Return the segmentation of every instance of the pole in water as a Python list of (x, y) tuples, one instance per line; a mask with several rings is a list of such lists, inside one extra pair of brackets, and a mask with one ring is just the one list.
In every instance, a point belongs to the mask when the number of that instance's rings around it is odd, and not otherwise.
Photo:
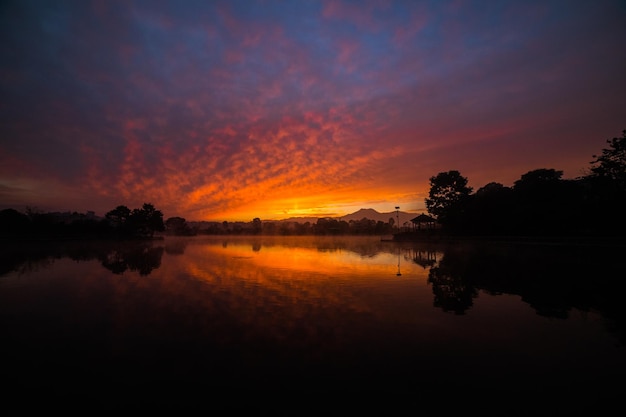
[(400, 276), (402, 275), (400, 271), (400, 253), (398, 249), (398, 258), (397, 271), (396, 276)]

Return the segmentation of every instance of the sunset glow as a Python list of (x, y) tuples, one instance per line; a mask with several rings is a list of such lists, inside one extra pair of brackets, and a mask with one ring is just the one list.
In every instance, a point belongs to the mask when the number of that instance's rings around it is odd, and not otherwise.
[(167, 217), (181, 216), (189, 220), (242, 221), (280, 219), (302, 216), (342, 216), (366, 207), (389, 213), (396, 205), (409, 212), (424, 212), (430, 177), (442, 171), (459, 170), (475, 190), (493, 180), (509, 186), (528, 170), (547, 167), (564, 171), (564, 178), (580, 177), (608, 140), (626, 128), (626, 26), (626, 5), (620, 1), (458, 1), (454, 2), (336, 1), (214, 1), (197, 3), (166, 1), (52, 2), (25, 0), (2, 2), (0, 14), (0, 208), (36, 208), (47, 211), (95, 211), (99, 216), (121, 204), (133, 208), (150, 201)]

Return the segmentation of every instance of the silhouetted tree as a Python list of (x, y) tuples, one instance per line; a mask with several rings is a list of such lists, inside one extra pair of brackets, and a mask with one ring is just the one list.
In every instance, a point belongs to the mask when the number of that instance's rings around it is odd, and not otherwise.
[(437, 217), (438, 221), (444, 226), (450, 229), (456, 228), (462, 224), (468, 200), (473, 189), (468, 186), (468, 180), (461, 175), (459, 171), (451, 170), (452, 171), (442, 172), (430, 178), (430, 184), (429, 197), (425, 199), (427, 209), (430, 214)]
[(586, 198), (585, 205), (590, 214), (598, 219), (596, 224), (601, 234), (621, 234), (626, 232), (626, 216), (622, 213), (626, 212), (626, 129), (621, 138), (614, 138), (607, 141), (609, 147), (602, 150), (601, 156), (593, 155), (594, 159), (591, 163), (590, 174), (582, 179), (586, 190)]
[(563, 171), (552, 169), (541, 168), (529, 171), (521, 176), (521, 178), (514, 183), (514, 189), (518, 192), (523, 192), (528, 191), (534, 194), (537, 194), (541, 192), (549, 191), (551, 187), (559, 181), (563, 175)]
[(0, 234), (6, 234), (11, 235), (29, 233), (31, 228), (31, 222), (28, 216), (12, 208), (8, 208), (0, 211)]
[(112, 227), (116, 230), (121, 233), (126, 233), (128, 228), (128, 221), (131, 215), (131, 211), (128, 207), (123, 205), (119, 205), (114, 209), (110, 211), (105, 214), (105, 218), (109, 221)]
[(513, 189), (516, 209), (513, 216), (518, 233), (534, 235), (557, 234), (564, 234), (568, 232), (568, 225), (576, 202), (572, 198), (572, 194), (569, 190), (575, 188), (561, 178), (564, 171), (552, 169), (542, 168), (529, 171), (522, 175), (520, 179), (515, 181)]
[(262, 230), (263, 234), (268, 235), (272, 235), (276, 234), (276, 223), (274, 222), (269, 222), (267, 221), (262, 223)]
[(162, 212), (158, 210), (151, 203), (144, 203), (141, 209), (134, 209), (129, 220), (132, 226), (134, 234), (142, 236), (153, 236), (154, 232), (159, 231), (165, 231)]
[(165, 229), (167, 233), (175, 235), (186, 236), (193, 235), (194, 231), (188, 225), (185, 218), (176, 216), (168, 218), (165, 222)]
[(607, 141), (609, 147), (603, 149), (601, 156), (593, 155), (594, 160), (591, 162), (592, 166), (591, 171), (592, 175), (610, 180), (615, 183), (622, 192), (626, 192), (626, 130), (623, 130), (621, 138), (613, 138)]
[(149, 203), (144, 203), (141, 209), (135, 209), (131, 211), (125, 206), (121, 205), (106, 213), (105, 217), (107, 218), (118, 234), (131, 236), (148, 237), (152, 237), (156, 231), (165, 231), (162, 212)]
[(320, 235), (324, 235), (329, 233), (329, 227), (328, 223), (329, 219), (325, 218), (319, 218), (314, 226), (315, 234)]
[(252, 233), (256, 235), (261, 233), (263, 227), (262, 222), (259, 217), (255, 218), (254, 218), (252, 222)]
[(497, 235), (506, 234), (511, 231), (511, 220), (513, 204), (513, 189), (496, 182), (491, 182), (477, 190), (473, 197), (468, 217), (470, 218), (469, 224), (472, 228), (474, 233), (481, 234), (488, 234)]

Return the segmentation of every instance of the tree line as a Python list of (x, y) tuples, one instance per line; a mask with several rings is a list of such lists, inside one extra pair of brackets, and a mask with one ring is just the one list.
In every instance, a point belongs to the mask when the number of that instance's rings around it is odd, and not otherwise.
[[(276, 235), (379, 235), (392, 234), (394, 230), (393, 219), (389, 222), (377, 221), (372, 219), (364, 218), (357, 220), (351, 220), (347, 221), (334, 218), (320, 218), (315, 222), (275, 221), (262, 221), (256, 217), (248, 227), (236, 227), (227, 229), (227, 233), (231, 234)], [(207, 230), (208, 233), (219, 234), (221, 230)]]
[(120, 205), (106, 213), (105, 218), (98, 218), (91, 211), (86, 214), (78, 213), (62, 213), (40, 212), (30, 209), (23, 213), (11, 208), (0, 211), (0, 235), (12, 237), (47, 237), (51, 238), (60, 237), (90, 237), (105, 238), (109, 237), (126, 238), (152, 238), (156, 232), (161, 232), (165, 230), (165, 225), (163, 221), (163, 213), (150, 203), (144, 203), (141, 208), (130, 209), (126, 206)]
[(468, 179), (456, 170), (442, 172), (430, 178), (430, 192), (425, 201), (428, 212), (435, 217), (445, 233), (463, 235), (528, 235), (623, 236), (626, 231), (626, 146), (626, 129), (622, 136), (607, 140), (608, 145), (600, 155), (593, 155), (591, 166), (586, 175), (573, 179), (562, 179), (563, 171), (550, 168), (535, 169), (524, 174), (510, 187), (492, 181), (475, 192), (468, 185)]
[(179, 236), (208, 235), (372, 235), (390, 235), (395, 231), (392, 217), (387, 223), (366, 218), (347, 221), (330, 218), (319, 218), (317, 222), (273, 221), (262, 221), (258, 217), (249, 222), (205, 222), (202, 228), (194, 222), (190, 223), (183, 217), (177, 216), (169, 217), (164, 222), (162, 212), (149, 203), (145, 203), (141, 208), (132, 210), (125, 206), (121, 205), (106, 213), (105, 218), (99, 218), (92, 212), (84, 213), (46, 213), (28, 209), (25, 214), (13, 209), (0, 210), (0, 236), (9, 237), (81, 237), (104, 238), (112, 237), (119, 238), (153, 238), (156, 233)]
[[(607, 140), (608, 147), (603, 149), (601, 154), (592, 156), (591, 167), (586, 175), (573, 179), (562, 179), (563, 171), (550, 168), (535, 169), (524, 174), (510, 187), (492, 181), (474, 192), (467, 179), (457, 170), (442, 172), (430, 178), (430, 190), (425, 202), (427, 210), (435, 218), (443, 233), (462, 235), (496, 235), (565, 236), (570, 235), (585, 236), (608, 235), (623, 236), (626, 230), (626, 129), (622, 136)], [(150, 203), (144, 203), (142, 207), (133, 209), (120, 205), (106, 213), (105, 218), (98, 218), (92, 213), (43, 213), (28, 209), (25, 214), (13, 209), (0, 210), (0, 236), (11, 237), (87, 237), (152, 238), (158, 232), (173, 235), (217, 234), (288, 235), (386, 235), (396, 232), (393, 217), (387, 222), (366, 219), (346, 221), (330, 218), (321, 218), (312, 223), (262, 221), (258, 217), (247, 223), (212, 222), (205, 230), (190, 226), (184, 217), (175, 216), (163, 221), (163, 213)]]
[(104, 218), (97, 218), (93, 212), (83, 213), (63, 213), (39, 212), (29, 208), (25, 214), (13, 209), (0, 210), (0, 236), (17, 237), (86, 237), (103, 238), (111, 237), (124, 238), (152, 238), (157, 233), (162, 232), (167, 235), (188, 236), (201, 234), (214, 235), (381, 235), (394, 233), (394, 223), (392, 218), (388, 223), (364, 218), (360, 220), (345, 221), (332, 218), (320, 218), (315, 222), (263, 221), (259, 218), (255, 218), (250, 222), (207, 222), (204, 228), (189, 223), (184, 217), (174, 216), (163, 220), (163, 213), (150, 203), (144, 203), (143, 207), (131, 210), (127, 206), (121, 205), (107, 212)]

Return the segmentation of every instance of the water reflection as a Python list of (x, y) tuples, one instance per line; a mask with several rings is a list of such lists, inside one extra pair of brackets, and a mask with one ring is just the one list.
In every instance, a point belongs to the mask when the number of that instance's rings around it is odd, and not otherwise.
[(472, 306), (474, 298), (478, 296), (478, 291), (464, 280), (461, 275), (455, 274), (448, 264), (447, 266), (444, 262), (441, 266), (431, 268), (429, 275), (428, 282), (432, 285), (434, 297), (434, 306), (438, 307), (447, 312), (451, 311), (457, 314), (463, 314)]
[[(396, 244), (375, 239), (290, 237), (183, 238), (171, 237), (162, 241), (90, 242), (23, 242), (4, 244), (0, 256), (0, 276), (16, 270), (21, 274), (51, 267), (54, 261), (65, 257), (77, 261), (98, 260), (103, 267), (115, 274), (135, 271), (141, 276), (147, 276), (160, 267), (164, 253), (170, 256), (184, 256), (189, 248), (237, 259), (251, 259), (257, 267), (280, 269), (285, 276), (296, 271), (334, 276), (357, 272), (363, 276), (383, 276), (392, 272), (396, 277), (408, 279), (423, 275), (417, 271), (405, 269), (410, 265), (417, 265), (427, 273), (425, 282), (431, 287), (433, 306), (458, 315), (467, 314), (481, 291), (492, 295), (505, 294), (518, 295), (542, 316), (566, 319), (572, 310), (587, 311), (595, 309), (614, 319), (622, 320), (619, 295), (625, 284), (619, 277), (626, 275), (620, 247), (608, 246), (463, 243), (410, 243)], [(186, 256), (183, 262), (193, 269), (202, 269), (190, 265), (203, 261), (193, 256)], [(231, 274), (227, 268), (218, 273), (224, 276)], [(393, 261), (396, 270), (390, 268)]]
[[(563, 245), (463, 242), (435, 245), (431, 244), (417, 245), (403, 248), (405, 260), (413, 262), (428, 270), (428, 282), (432, 287), (434, 305), (444, 311), (462, 315), (470, 310), (476, 297), (482, 292), (494, 295), (506, 294), (518, 295), (541, 316), (565, 319), (569, 317), (572, 310), (584, 312), (595, 310), (619, 322), (617, 326), (612, 322), (611, 327), (624, 328), (624, 315), (620, 300), (626, 284), (621, 277), (626, 276), (626, 268), (620, 254), (624, 248), (620, 246), (582, 245)], [(623, 330), (618, 333), (622, 344), (625, 340)]]
[(618, 254), (623, 248), (616, 247), (569, 245), (488, 244), (462, 244), (448, 245), (442, 249), (442, 257), (430, 267), (429, 281), (432, 285), (436, 303), (446, 310), (463, 313), (470, 307), (479, 290), (492, 294), (517, 294), (534, 308), (538, 314), (549, 317), (567, 318), (572, 308), (584, 311), (595, 308), (606, 311), (604, 302), (611, 298), (609, 288), (624, 289), (624, 281), (618, 278), (624, 271), (624, 262), (618, 260)]
[(70, 242), (5, 245), (0, 252), (0, 324), (8, 356), (14, 359), (10, 376), (27, 385), (42, 374), (65, 373), (90, 381), (96, 378), (128, 389), (171, 387), (171, 380), (186, 386), (241, 389), (269, 386), (285, 389), (305, 386), (329, 389), (415, 387), (509, 386), (520, 390), (530, 385), (549, 389), (603, 379), (626, 372), (623, 291), (624, 261), (619, 247), (462, 243), (438, 244), (392, 243), (370, 238), (169, 237), (159, 242)]
[(170, 238), (165, 241), (164, 248), (165, 253), (169, 255), (183, 255), (188, 244), (188, 239), (176, 238)]
[(35, 242), (17, 242), (0, 245), (1, 252), (0, 261), (0, 275), (13, 271), (17, 271), (23, 274), (37, 269), (50, 267), (58, 259), (67, 258), (77, 261), (99, 260), (102, 266), (115, 274), (122, 274), (126, 271), (135, 271), (142, 275), (149, 275), (154, 269), (159, 268), (164, 250), (168, 250), (170, 254), (177, 252), (184, 253), (184, 247), (180, 247), (181, 241), (164, 247), (157, 241), (139, 240), (137, 241), (97, 241)]
[(398, 249), (398, 258), (397, 271), (396, 276), (402, 276), (400, 268), (401, 263), (400, 256), (400, 252)]
[(437, 253), (435, 249), (426, 245), (421, 245), (423, 246), (418, 246), (407, 249), (408, 254), (407, 256), (414, 262), (419, 265), (421, 265), (424, 269), (433, 267), (437, 263), (438, 259)]
[(122, 274), (127, 270), (134, 271), (138, 271), (140, 275), (149, 275), (155, 269), (159, 267), (161, 263), (161, 259), (164, 249), (163, 247), (153, 247), (146, 245), (142, 245), (136, 247), (120, 249), (116, 248), (105, 254), (100, 254), (99, 258), (103, 266), (116, 274)]

